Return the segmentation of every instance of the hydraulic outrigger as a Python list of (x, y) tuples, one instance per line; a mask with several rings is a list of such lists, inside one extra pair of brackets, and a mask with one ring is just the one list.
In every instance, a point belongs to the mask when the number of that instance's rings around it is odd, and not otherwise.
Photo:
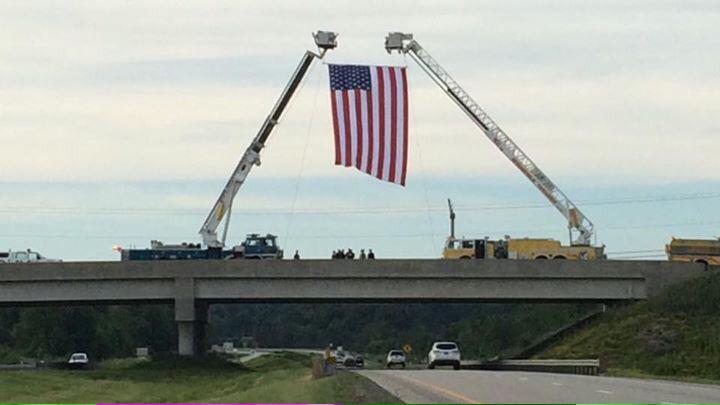
[[(503, 153), (538, 189), (567, 220), (570, 239), (572, 246), (590, 246), (594, 232), (592, 223), (580, 210), (537, 166), (522, 150), (488, 115), (472, 98), (439, 64), (418, 42), (414, 40), (412, 34), (394, 32), (387, 35), (385, 42), (385, 48), (388, 53), (395, 51), (409, 55), (428, 75), (471, 119), (483, 132)], [(574, 238), (573, 231), (578, 234)]]

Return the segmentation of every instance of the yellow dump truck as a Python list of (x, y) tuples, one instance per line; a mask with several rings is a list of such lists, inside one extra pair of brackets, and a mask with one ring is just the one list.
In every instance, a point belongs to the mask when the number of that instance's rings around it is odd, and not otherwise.
[(477, 239), (457, 239), (451, 236), (447, 240), (443, 253), (443, 259), (523, 259), (527, 260), (548, 259), (587, 260), (605, 259), (604, 246), (599, 247), (591, 246), (563, 246), (559, 241), (552, 239), (535, 239), (527, 238), (517, 239), (507, 238), (503, 240)]
[(682, 239), (673, 237), (670, 243), (666, 245), (666, 252), (670, 261), (679, 261), (699, 263), (710, 265), (720, 266), (720, 238), (716, 239)]

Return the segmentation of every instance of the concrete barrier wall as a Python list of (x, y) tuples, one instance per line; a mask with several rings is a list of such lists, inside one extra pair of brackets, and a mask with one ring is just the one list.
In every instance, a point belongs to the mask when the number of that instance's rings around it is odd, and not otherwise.
[(588, 375), (598, 375), (601, 370), (599, 359), (584, 359), (572, 360), (562, 359), (558, 360), (554, 359), (539, 359), (537, 360), (505, 360), (490, 362), (468, 361), (462, 362), (461, 368), (465, 369), (486, 370), (519, 371), (541, 372)]

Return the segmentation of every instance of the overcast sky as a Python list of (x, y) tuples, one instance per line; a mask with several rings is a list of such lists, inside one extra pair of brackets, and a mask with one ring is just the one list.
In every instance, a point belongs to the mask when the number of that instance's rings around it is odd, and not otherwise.
[[(114, 242), (143, 244), (155, 235), (195, 241), (197, 228), (306, 49), (314, 49), (310, 32), (320, 29), (339, 31), (339, 47), (327, 55), (327, 62), (408, 65), (410, 85), (410, 160), (407, 189), (379, 182), (354, 171), (334, 166), (326, 66), (316, 63), (266, 149), (263, 160), (236, 201), (236, 209), (316, 210), (343, 207), (437, 207), (402, 221), (390, 213), (373, 219), (327, 215), (312, 220), (323, 235), (401, 235), (389, 241), (403, 251), (395, 256), (437, 256), (445, 231), (444, 197), (451, 197), (467, 207), (489, 204), (543, 204), (542, 198), (505, 158), (410, 59), (384, 53), (383, 40), (387, 31), (409, 31), (571, 198), (591, 203), (586, 209), (600, 229), (623, 224), (654, 226), (666, 223), (699, 223), (645, 233), (598, 236), (617, 252), (629, 245), (661, 249), (672, 233), (708, 237), (720, 233), (719, 197), (692, 198), (679, 205), (665, 197), (720, 192), (720, 51), (720, 3), (713, 1), (500, 2), (472, 1), (353, 2), (349, 1), (79, 2), (5, 1), (0, 6), (0, 249), (38, 247), (65, 258), (115, 259), (108, 247)], [(529, 209), (518, 215), (465, 215), (467, 234), (474, 235), (491, 230), (563, 238), (563, 219), (550, 209)], [(237, 217), (232, 228), (236, 239), (251, 231), (306, 235), (311, 224), (284, 216), (249, 220)], [(593, 206), (592, 200), (662, 197), (641, 207)], [(287, 242), (319, 256), (334, 248), (316, 237)], [(428, 236), (423, 248), (411, 240), (407, 234)], [(132, 209), (155, 210), (155, 214), (127, 213)]]

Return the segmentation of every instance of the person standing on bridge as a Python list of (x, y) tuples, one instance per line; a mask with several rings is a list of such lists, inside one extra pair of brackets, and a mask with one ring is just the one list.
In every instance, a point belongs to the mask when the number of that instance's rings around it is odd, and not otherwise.
[(369, 249), (368, 255), (368, 259), (375, 259), (375, 255), (373, 251), (371, 250), (373, 249)]
[(361, 249), (361, 251), (359, 257), (360, 260), (363, 260), (367, 258), (366, 254), (364, 249)]
[(299, 252), (300, 251), (296, 250), (294, 256), (293, 255), (294, 260), (300, 260), (300, 257)]
[(349, 248), (346, 257), (349, 259), (354, 259), (355, 255), (351, 248)]

